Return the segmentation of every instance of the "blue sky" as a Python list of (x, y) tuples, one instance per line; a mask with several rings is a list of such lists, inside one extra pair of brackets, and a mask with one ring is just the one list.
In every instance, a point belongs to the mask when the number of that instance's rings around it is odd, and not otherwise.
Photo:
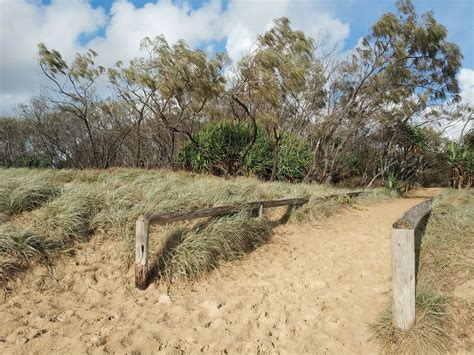
[[(127, 61), (139, 55), (139, 42), (146, 36), (164, 35), (171, 43), (183, 38), (191, 47), (200, 48), (210, 52), (226, 51), (234, 62), (247, 53), (258, 35), (270, 27), (274, 18), (284, 16), (289, 17), (293, 28), (303, 30), (308, 36), (324, 38), (327, 45), (340, 43), (339, 50), (342, 54), (354, 47), (359, 39), (367, 35), (372, 24), (384, 13), (396, 10), (395, 0), (160, 0), (0, 0), (0, 115), (20, 103), (25, 103), (40, 92), (44, 79), (39, 69), (37, 59), (37, 43), (44, 42), (48, 47), (58, 49), (68, 61), (76, 54), (92, 48), (99, 53), (97, 62), (105, 66), (111, 66), (118, 60)], [(432, 10), (436, 19), (448, 29), (448, 39), (460, 46), (464, 56), (463, 67), (459, 75), (463, 98), (468, 102), (474, 103), (474, 0), (413, 0), (419, 14)]]

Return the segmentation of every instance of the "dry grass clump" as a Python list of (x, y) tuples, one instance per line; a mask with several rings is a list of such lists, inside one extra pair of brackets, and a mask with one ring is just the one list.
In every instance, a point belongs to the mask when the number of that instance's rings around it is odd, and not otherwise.
[(72, 242), (86, 239), (92, 231), (91, 220), (100, 208), (100, 202), (97, 196), (98, 190), (92, 186), (85, 185), (67, 184), (62, 190), (58, 197), (46, 203), (41, 210), (35, 211), (30, 215), (35, 220), (33, 224), (34, 230), (21, 228), (11, 223), (0, 224), (0, 281), (5, 281), (11, 278), (18, 270), (28, 268), (33, 260), (44, 260), (65, 249), (70, 247)]
[(10, 257), (0, 256), (0, 285), (7, 282), (9, 280), (13, 277), (13, 275), (21, 269), (21, 265), (14, 259)]
[(58, 247), (57, 243), (47, 239), (29, 230), (22, 229), (7, 223), (0, 226), (0, 281), (5, 281), (11, 278), (14, 273), (19, 270), (28, 266), (32, 260), (39, 260), (48, 258)]
[(455, 351), (472, 351), (473, 344), (466, 340), (466, 329), (472, 326), (472, 309), (474, 309), (474, 300), (456, 299), (455, 293), (456, 287), (464, 284), (474, 278), (474, 195), (472, 191), (460, 191), (446, 190), (435, 201), (432, 212), (426, 223), (420, 223), (420, 228), (416, 232), (417, 245), (421, 242), (417, 261), (418, 269), (416, 291), (416, 325), (408, 331), (402, 332), (393, 327), (392, 323), (391, 304), (383, 314), (371, 327), (373, 334), (373, 340), (381, 344), (383, 350), (392, 353), (429, 353)]
[(386, 310), (375, 323), (371, 325), (371, 329), (374, 335), (373, 340), (379, 343), (386, 352), (399, 354), (400, 353), (438, 353), (447, 351), (447, 345), (446, 341), (448, 337), (446, 327), (452, 324), (452, 318), (448, 309), (449, 302), (448, 298), (431, 289), (423, 289), (417, 290), (416, 299), (416, 321), (414, 327), (409, 331), (401, 331), (393, 327), (391, 305)]
[(465, 280), (474, 279), (474, 191), (461, 191), (447, 190), (435, 203), (434, 210), (429, 219), (422, 242), (422, 248), (419, 260), (419, 278), (420, 282), (436, 284), (438, 289), (448, 291), (461, 281)]
[(263, 219), (249, 219), (248, 212), (244, 211), (236, 215), (214, 219), (208, 222), (200, 223), (190, 230), (182, 228), (174, 229), (165, 236), (165, 241), (161, 254), (158, 258), (156, 266), (158, 275), (163, 279), (170, 281), (179, 279), (184, 280), (196, 279), (204, 274), (213, 270), (223, 263), (240, 258), (264, 243), (270, 238), (271, 230), (267, 221)]
[(51, 250), (55, 248), (54, 243), (45, 239), (29, 230), (24, 230), (10, 224), (0, 225), (0, 255), (13, 257), (27, 261), (32, 257), (46, 255)]
[(93, 185), (80, 185), (73, 183), (66, 186), (63, 190), (61, 195), (44, 206), (44, 212), (41, 216), (42, 221), (41, 226), (42, 231), (52, 239), (60, 242), (64, 245), (68, 244), (72, 241), (84, 240), (94, 230), (91, 226), (91, 221), (102, 207), (100, 199), (98, 187)]
[(42, 176), (37, 177), (28, 177), (12, 178), (4, 180), (0, 185), (0, 212), (8, 214), (17, 214), (26, 211), (32, 210), (40, 206), (58, 194), (60, 190), (54, 180), (46, 179)]

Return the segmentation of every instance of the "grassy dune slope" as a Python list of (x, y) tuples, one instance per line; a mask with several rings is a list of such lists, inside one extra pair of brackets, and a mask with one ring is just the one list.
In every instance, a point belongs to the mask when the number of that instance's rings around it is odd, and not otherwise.
[[(339, 208), (343, 201), (321, 203), (314, 198), (333, 193), (342, 193), (346, 190), (331, 188), (314, 184), (267, 183), (251, 178), (239, 178), (227, 180), (216, 177), (160, 170), (115, 169), (103, 171), (0, 169), (0, 281), (8, 279), (15, 271), (26, 268), (36, 261), (48, 262), (51, 256), (71, 249), (74, 242), (86, 240), (93, 234), (122, 239), (130, 252), (134, 239), (134, 222), (140, 214), (151, 211), (164, 212), (201, 208), (259, 200), (298, 197), (310, 197), (310, 203), (292, 213), (293, 220), (313, 220), (326, 215)], [(215, 241), (230, 236), (240, 239), (238, 224), (256, 233), (243, 233), (252, 240), (240, 243), (225, 256), (207, 251), (213, 258), (217, 255), (225, 261), (232, 255), (240, 255), (240, 249), (246, 249), (253, 240), (267, 240), (268, 227), (257, 225), (260, 221), (243, 222), (246, 218), (236, 216), (236, 221), (207, 226), (205, 232), (207, 239), (202, 237), (203, 232), (195, 229), (183, 234), (180, 238), (187, 241), (187, 245), (202, 247), (191, 240)], [(202, 270), (216, 266), (213, 259), (205, 267), (192, 271), (189, 266), (177, 265), (176, 257), (167, 255), (167, 263), (186, 277), (200, 274)], [(183, 247), (176, 251), (180, 256), (195, 250)], [(228, 228), (225, 236), (219, 231)], [(379, 196), (387, 196), (382, 190)]]

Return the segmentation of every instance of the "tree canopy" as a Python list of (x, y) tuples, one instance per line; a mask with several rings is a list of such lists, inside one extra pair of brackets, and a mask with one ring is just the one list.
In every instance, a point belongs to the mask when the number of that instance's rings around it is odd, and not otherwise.
[[(250, 52), (236, 63), (222, 53), (210, 54), (190, 47), (182, 40), (170, 45), (162, 35), (141, 40), (142, 55), (125, 64), (119, 61), (111, 69), (95, 64), (100, 56), (92, 50), (77, 55), (68, 64), (57, 50), (38, 44), (39, 65), (49, 82), (42, 94), (20, 110), (21, 120), (2, 119), (0, 123), (1, 145), (6, 148), (0, 162), (8, 166), (24, 164), (58, 167), (101, 168), (120, 166), (190, 168), (182, 159), (183, 149), (219, 167), (209, 171), (227, 176), (258, 171), (248, 167), (249, 159), (265, 163), (265, 173), (254, 173), (265, 179), (290, 179), (371, 186), (390, 180), (470, 186), (472, 182), (472, 138), (472, 106), (460, 103), (460, 89), (457, 79), (462, 59), (460, 48), (447, 40), (447, 29), (434, 18), (433, 13), (418, 14), (411, 0), (401, 0), (396, 2), (396, 12), (382, 15), (355, 49), (345, 58), (332, 51), (327, 52), (303, 32), (293, 29), (288, 18), (275, 19), (272, 27), (257, 38)], [(460, 128), (454, 143), (443, 132), (454, 125)], [(216, 160), (209, 148), (209, 138), (225, 158)], [(297, 168), (289, 163), (293, 161), (305, 162)], [(283, 171), (298, 171), (297, 178)]]

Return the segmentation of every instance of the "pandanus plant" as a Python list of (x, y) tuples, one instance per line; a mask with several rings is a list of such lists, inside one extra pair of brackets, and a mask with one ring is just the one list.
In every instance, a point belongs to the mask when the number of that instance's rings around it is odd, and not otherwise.
[(451, 170), (451, 186), (455, 188), (461, 189), (463, 186), (470, 187), (472, 180), (473, 171), (474, 167), (474, 157), (472, 153), (469, 148), (451, 141), (447, 148), (446, 157), (449, 166)]

